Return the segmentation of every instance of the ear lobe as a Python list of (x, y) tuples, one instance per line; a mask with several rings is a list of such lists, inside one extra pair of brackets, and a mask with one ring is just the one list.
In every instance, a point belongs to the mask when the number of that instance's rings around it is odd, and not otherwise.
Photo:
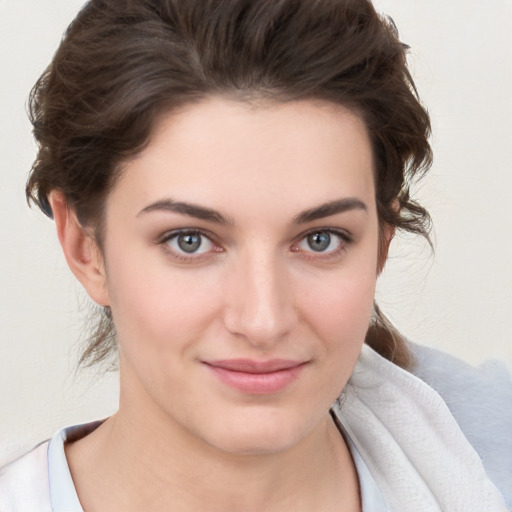
[(387, 223), (383, 223), (380, 228), (379, 239), (379, 249), (377, 269), (377, 275), (381, 274), (383, 270), (388, 257), (389, 247), (395, 233), (395, 227), (392, 225)]
[(80, 224), (75, 211), (70, 208), (62, 192), (56, 190), (51, 192), (49, 199), (56, 225), (59, 240), (69, 267), (74, 274), (84, 287), (91, 298), (100, 305), (105, 306), (109, 305), (106, 275), (102, 255), (92, 235)]

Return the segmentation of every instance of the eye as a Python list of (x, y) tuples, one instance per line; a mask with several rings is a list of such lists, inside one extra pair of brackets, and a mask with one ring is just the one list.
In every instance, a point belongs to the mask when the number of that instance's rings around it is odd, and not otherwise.
[(350, 240), (347, 234), (337, 231), (324, 229), (315, 231), (309, 233), (300, 240), (296, 246), (296, 250), (317, 253), (335, 253), (346, 248)]
[(164, 240), (164, 243), (173, 251), (178, 254), (185, 255), (203, 254), (213, 250), (214, 246), (213, 242), (205, 235), (199, 232), (191, 231), (183, 231), (171, 235)]

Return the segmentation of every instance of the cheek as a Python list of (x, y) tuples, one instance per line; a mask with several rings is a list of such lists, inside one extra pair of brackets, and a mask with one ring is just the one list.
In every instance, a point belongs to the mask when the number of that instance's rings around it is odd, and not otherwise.
[(314, 326), (317, 337), (325, 343), (325, 350), (332, 354), (334, 352), (345, 357), (351, 354), (358, 354), (363, 342), (368, 328), (373, 306), (375, 287), (375, 279), (364, 282), (359, 280), (351, 282), (346, 280), (342, 281), (336, 291), (325, 292), (310, 302), (308, 309), (309, 325)]
[(304, 391), (304, 400), (308, 399), (318, 410), (319, 414), (328, 408), (339, 396), (351, 375), (360, 353), (368, 327), (373, 306), (376, 276), (369, 273), (363, 275), (354, 273), (350, 275), (341, 272), (332, 278), (329, 284), (317, 287), (305, 297), (301, 305), (303, 324), (307, 326), (308, 339), (315, 339), (315, 367), (314, 378)]
[(214, 305), (219, 303), (212, 294), (219, 288), (214, 275), (193, 276), (187, 272), (177, 272), (160, 260), (141, 265), (136, 258), (125, 257), (117, 260), (108, 273), (109, 296), (121, 350), (137, 352), (138, 357), (144, 357), (155, 351), (162, 355), (171, 345), (175, 351), (185, 351), (193, 342), (216, 314)]
[(301, 307), (304, 313), (310, 319), (309, 323), (323, 332), (328, 339), (342, 339), (349, 344), (352, 340), (362, 342), (367, 330), (373, 306), (377, 276), (377, 251), (368, 250), (355, 253), (345, 265), (340, 265), (339, 269), (322, 276), (312, 276), (307, 283), (301, 282), (301, 289), (309, 291), (302, 295), (304, 302)]
[[(333, 327), (343, 327), (343, 331), (354, 329), (356, 332), (368, 326), (368, 320), (372, 309), (375, 291), (376, 278), (375, 275), (369, 275), (362, 278), (355, 276), (341, 280), (339, 283), (333, 282), (333, 285), (329, 292), (324, 293), (324, 299), (321, 303), (321, 308), (317, 313), (323, 316), (327, 323)], [(322, 299), (318, 298), (319, 303)]]
[(313, 330), (316, 338), (320, 340), (324, 358), (331, 371), (344, 378), (348, 378), (356, 361), (367, 332), (373, 308), (376, 282), (376, 257), (367, 259), (368, 264), (349, 266), (331, 274), (329, 279), (318, 279), (309, 283), (307, 287), (309, 293), (303, 296), (303, 301), (300, 307), (306, 324)]

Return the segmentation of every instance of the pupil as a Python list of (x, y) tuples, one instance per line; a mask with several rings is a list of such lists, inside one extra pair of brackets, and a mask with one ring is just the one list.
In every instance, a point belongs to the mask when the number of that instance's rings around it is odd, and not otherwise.
[(178, 244), (181, 250), (188, 253), (192, 253), (198, 250), (201, 245), (201, 239), (200, 235), (194, 234), (187, 234), (178, 236)]
[(328, 233), (315, 233), (308, 236), (308, 244), (313, 251), (320, 252), (325, 250), (329, 247), (331, 240), (331, 235)]

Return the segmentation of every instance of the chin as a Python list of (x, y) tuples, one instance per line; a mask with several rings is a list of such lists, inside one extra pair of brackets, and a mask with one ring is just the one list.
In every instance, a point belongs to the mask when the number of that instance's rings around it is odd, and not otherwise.
[(209, 430), (207, 443), (226, 453), (244, 455), (268, 455), (285, 452), (297, 445), (310, 434), (313, 429), (311, 425), (305, 424), (303, 418), (296, 421), (289, 417), (285, 418), (272, 418), (260, 412), (255, 418), (246, 417), (242, 420), (234, 421), (228, 427), (225, 423)]
[(232, 436), (227, 439), (219, 439), (215, 440), (215, 447), (221, 451), (234, 455), (253, 456), (259, 456), (270, 455), (280, 453), (287, 451), (297, 444), (298, 439), (291, 437), (275, 436), (266, 432), (264, 435), (255, 433), (254, 435), (236, 435)]

